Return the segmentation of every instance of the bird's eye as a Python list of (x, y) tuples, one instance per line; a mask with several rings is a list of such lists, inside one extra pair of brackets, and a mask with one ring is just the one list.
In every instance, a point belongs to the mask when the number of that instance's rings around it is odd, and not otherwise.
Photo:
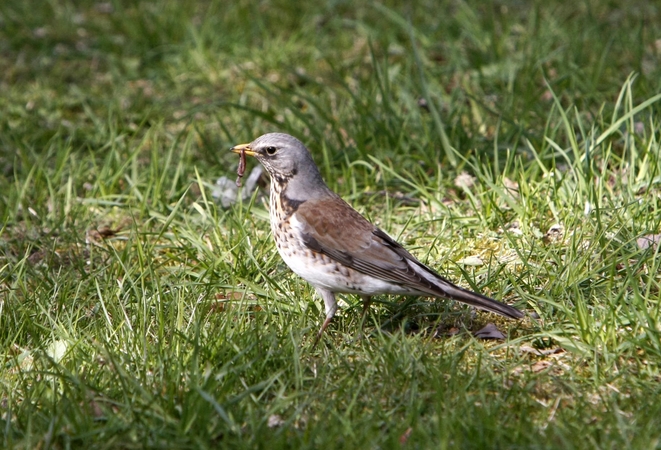
[(273, 155), (277, 152), (277, 148), (273, 146), (269, 146), (265, 148), (265, 152), (269, 155)]

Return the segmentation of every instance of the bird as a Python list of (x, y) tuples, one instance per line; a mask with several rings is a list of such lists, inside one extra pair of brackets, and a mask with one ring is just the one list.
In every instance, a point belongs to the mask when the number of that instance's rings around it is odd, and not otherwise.
[(426, 296), (454, 300), (513, 319), (521, 319), (525, 314), (514, 307), (456, 285), (417, 259), (399, 243), (364, 217), (326, 185), (308, 148), (295, 137), (282, 133), (267, 133), (249, 143), (233, 146), (230, 151), (241, 155), (242, 161), (246, 155), (257, 158), (271, 177), (269, 208), (270, 225), (278, 253), (291, 270), (315, 288), (325, 305), (325, 320), (316, 335), (315, 347), (338, 310), (336, 293), (357, 294), (364, 300), (364, 313), (369, 306), (372, 296), (381, 294)]

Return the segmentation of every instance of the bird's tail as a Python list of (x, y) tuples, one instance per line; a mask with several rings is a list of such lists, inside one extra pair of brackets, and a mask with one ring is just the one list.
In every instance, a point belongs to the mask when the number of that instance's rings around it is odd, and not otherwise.
[(465, 303), (480, 309), (488, 311), (514, 319), (518, 319), (523, 317), (524, 313), (517, 309), (511, 306), (495, 300), (486, 296), (460, 287), (442, 278), (442, 281), (438, 281), (434, 284), (443, 292), (443, 296), (447, 298)]

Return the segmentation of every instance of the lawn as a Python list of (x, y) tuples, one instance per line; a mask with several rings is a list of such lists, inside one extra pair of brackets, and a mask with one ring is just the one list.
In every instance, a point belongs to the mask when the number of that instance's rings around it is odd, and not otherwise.
[[(0, 448), (595, 448), (661, 448), (661, 32), (661, 9), (655, 2), (545, 1), (340, 2), (234, 1), (71, 1), (3, 0), (0, 7)], [(377, 297), (363, 323), (359, 298), (345, 295), (337, 316), (316, 348), (312, 344), (324, 316), (322, 302), (306, 282), (292, 274), (276, 253), (268, 222), (268, 177), (227, 207), (215, 195), (219, 177), (235, 178), (239, 158), (228, 149), (270, 131), (288, 132), (306, 143), (329, 186), (428, 265), (459, 284), (514, 305), (527, 313), (522, 321), (509, 320), (452, 302), (414, 297)], [(506, 338), (485, 340), (474, 334), (491, 322)]]

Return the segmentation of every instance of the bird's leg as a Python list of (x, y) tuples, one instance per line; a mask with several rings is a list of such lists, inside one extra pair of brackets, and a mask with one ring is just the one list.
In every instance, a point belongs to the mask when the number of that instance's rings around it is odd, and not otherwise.
[(315, 349), (319, 342), (321, 337), (322, 336), (324, 331), (330, 323), (332, 319), (332, 317), (327, 317), (322, 325), (322, 326), (318, 332), (312, 348)]
[(313, 349), (315, 349), (324, 331), (329, 325), (337, 310), (338, 306), (333, 292), (317, 287), (316, 289), (318, 293), (324, 301), (326, 314), (326, 318), (321, 327), (314, 342)]
[(371, 296), (365, 295), (361, 295), (361, 297), (363, 300), (363, 310), (362, 314), (363, 318), (365, 317), (369, 309), (369, 307), (371, 304)]
[(363, 309), (361, 317), (361, 321), (360, 328), (358, 336), (358, 340), (363, 338), (363, 332), (365, 320), (371, 303), (371, 296), (364, 295), (360, 295), (363, 300)]

